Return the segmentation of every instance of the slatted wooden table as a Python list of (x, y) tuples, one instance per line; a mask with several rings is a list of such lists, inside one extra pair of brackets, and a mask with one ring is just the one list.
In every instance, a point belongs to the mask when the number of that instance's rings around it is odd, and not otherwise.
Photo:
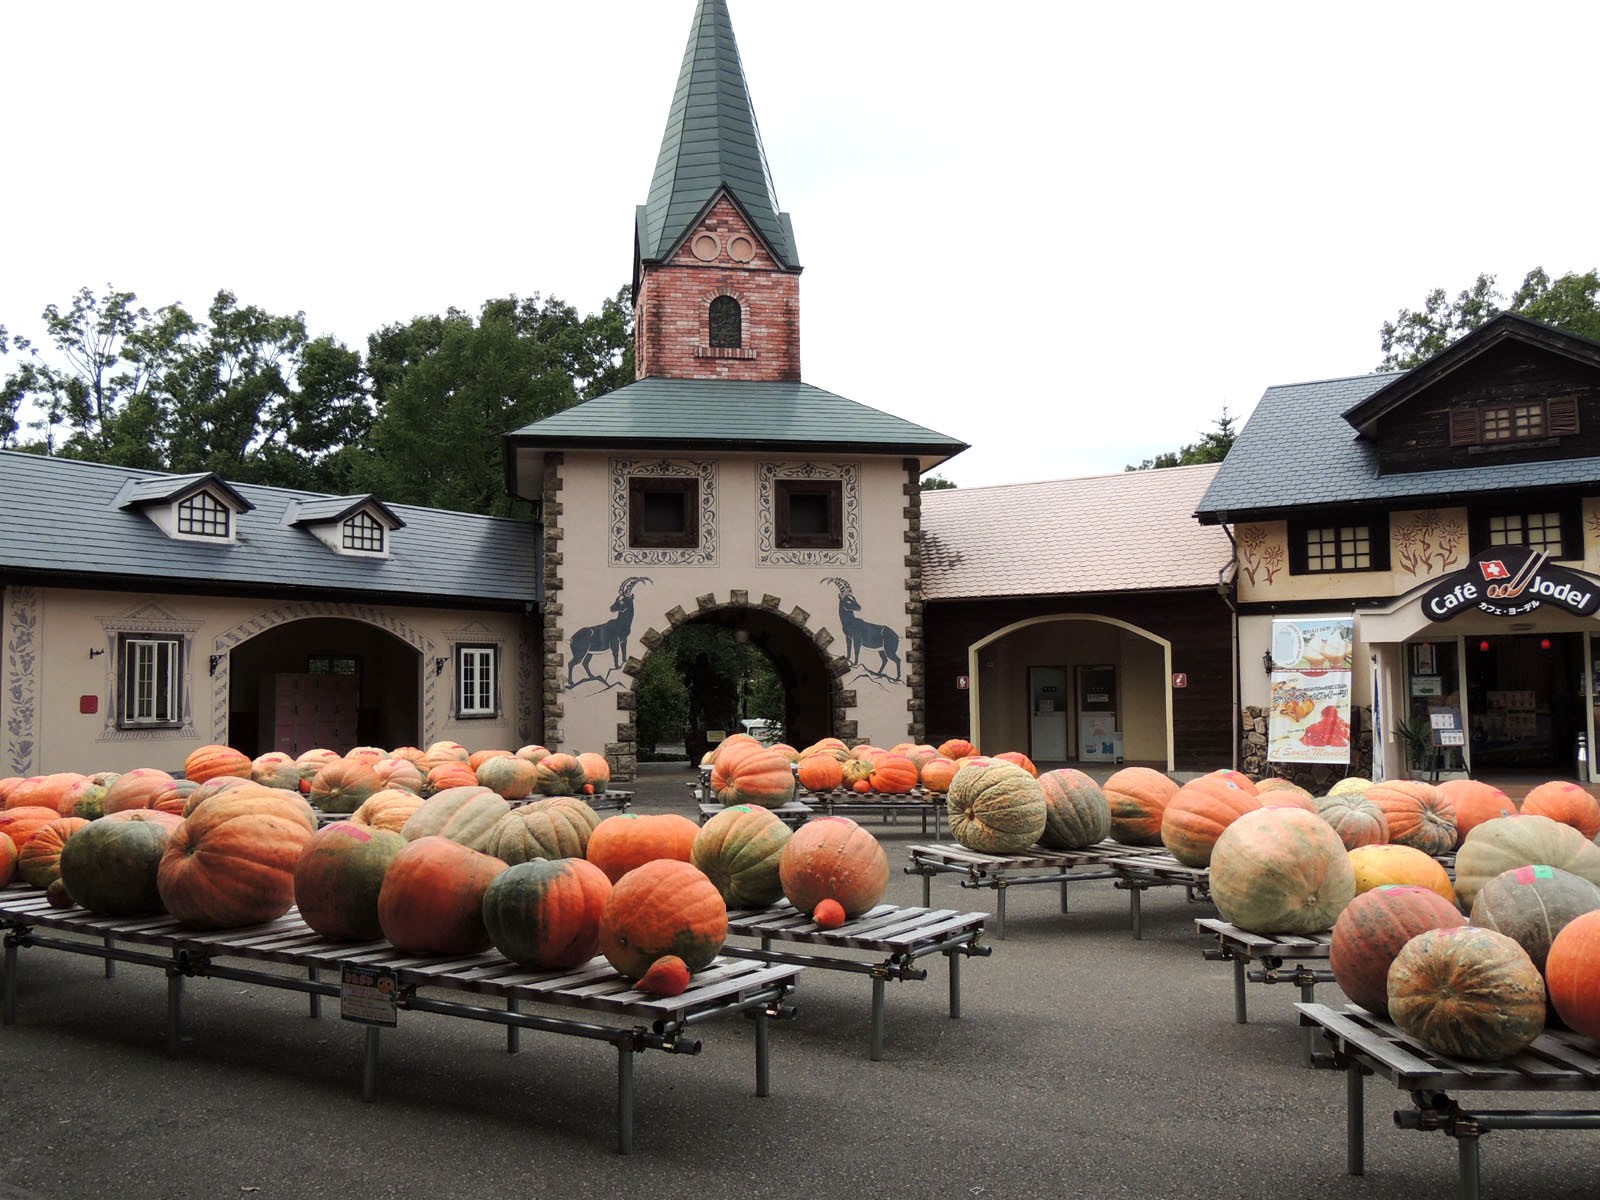
[[(175, 1055), (181, 1042), (184, 979), (191, 977), (223, 978), (308, 994), (314, 1018), (322, 997), (342, 997), (341, 983), (321, 976), (326, 972), (338, 977), (348, 968), (369, 968), (393, 980), (397, 1009), (437, 1013), (506, 1026), (508, 1052), (517, 1050), (519, 1031), (526, 1029), (607, 1042), (617, 1050), (617, 1146), (627, 1154), (633, 1142), (633, 1058), (647, 1048), (688, 1055), (699, 1054), (701, 1043), (689, 1034), (690, 1027), (719, 1016), (748, 1012), (756, 1022), (756, 1095), (769, 1095), (768, 1020), (792, 1012), (785, 1002), (802, 967), (732, 956), (720, 957), (693, 977), (689, 990), (676, 997), (657, 997), (637, 991), (601, 957), (568, 971), (535, 973), (493, 952), (445, 960), (409, 955), (382, 941), (360, 944), (331, 942), (309, 929), (295, 912), (261, 926), (210, 932), (184, 929), (167, 916), (130, 919), (99, 917), (80, 909), (49, 908), (40, 891), (0, 891), (0, 926), (5, 927), (0, 1023), (15, 1023), (20, 948), (44, 948), (155, 968), (167, 974), (167, 1049)], [(375, 1097), (379, 1026), (365, 1025), (363, 1098)], [(299, 973), (270, 972), (234, 963), (240, 959), (292, 967)], [(580, 1019), (549, 1010), (583, 1010), (612, 1021)], [(491, 998), (501, 1006), (468, 999), (440, 997), (436, 992)]]
[(1547, 1031), (1524, 1052), (1500, 1063), (1466, 1063), (1435, 1054), (1384, 1021), (1351, 1004), (1339, 1009), (1314, 1003), (1297, 1003), (1302, 1022), (1321, 1033), (1332, 1046), (1331, 1065), (1345, 1072), (1347, 1109), (1347, 1168), (1349, 1175), (1364, 1175), (1364, 1076), (1380, 1075), (1408, 1094), (1414, 1107), (1394, 1112), (1395, 1125), (1405, 1129), (1440, 1130), (1458, 1141), (1458, 1200), (1478, 1200), (1480, 1193), (1479, 1138), (1494, 1130), (1533, 1129), (1600, 1129), (1600, 1103), (1585, 1108), (1492, 1110), (1464, 1107), (1449, 1094), (1462, 1091), (1525, 1092), (1600, 1092), (1600, 1043), (1566, 1031)]
[[(1299, 987), (1302, 1002), (1312, 1002), (1315, 998), (1314, 989), (1317, 984), (1335, 982), (1330, 968), (1309, 965), (1318, 962), (1326, 964), (1330, 954), (1331, 930), (1305, 935), (1252, 933), (1220, 918), (1202, 918), (1195, 921), (1197, 933), (1214, 939), (1218, 946), (1204, 950), (1204, 957), (1214, 961), (1229, 961), (1233, 964), (1235, 1021), (1241, 1024), (1247, 1023), (1246, 982), (1267, 984), (1290, 983)], [(1306, 1027), (1306, 1046), (1308, 1063), (1315, 1046), (1315, 1031)], [(1251, 969), (1251, 962), (1260, 963), (1259, 967)], [(1285, 964), (1293, 964), (1286, 974)]]
[[(795, 800), (780, 807), (770, 810), (792, 829), (797, 828), (812, 816), (815, 812), (808, 806)], [(699, 824), (704, 825), (708, 820), (724, 810), (725, 806), (714, 801), (700, 800), (697, 805), (699, 817)]]
[(931, 903), (931, 877), (940, 874), (957, 874), (962, 888), (989, 888), (996, 892), (995, 937), (1002, 941), (1005, 936), (1006, 896), (1009, 887), (1032, 884), (1059, 883), (1062, 913), (1069, 912), (1068, 886), (1072, 882), (1121, 879), (1116, 866), (1121, 858), (1142, 856), (1149, 852), (1106, 840), (1084, 850), (1058, 851), (1038, 847), (1011, 854), (993, 854), (972, 850), (955, 843), (922, 844), (909, 846), (910, 863), (905, 872), (922, 876), (923, 905)]
[[(870, 975), (871, 981), (871, 1027), (869, 1057), (875, 1062), (883, 1058), (885, 985), (888, 980), (926, 980), (928, 971), (915, 965), (917, 960), (940, 952), (948, 963), (950, 1018), (960, 1019), (960, 957), (989, 956), (991, 948), (979, 943), (987, 917), (982, 913), (881, 904), (836, 929), (825, 930), (784, 900), (766, 909), (733, 910), (729, 915), (730, 938), (759, 938), (759, 948), (727, 945), (724, 954)], [(840, 951), (862, 952), (881, 957), (877, 962), (845, 956)], [(802, 950), (774, 949), (774, 941), (802, 946)]]
[(919, 818), (922, 835), (928, 836), (930, 817), (932, 821), (932, 832), (936, 840), (943, 836), (943, 823), (948, 808), (945, 796), (918, 788), (904, 795), (890, 795), (878, 793), (858, 793), (845, 790), (817, 793), (802, 789), (796, 797), (803, 803), (825, 815), (839, 815), (853, 818), (870, 816), (884, 818), (890, 823), (896, 823), (902, 815)]

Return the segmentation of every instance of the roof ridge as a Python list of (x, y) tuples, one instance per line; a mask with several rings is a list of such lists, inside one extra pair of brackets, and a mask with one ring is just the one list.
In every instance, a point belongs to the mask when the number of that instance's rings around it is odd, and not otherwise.
[(930, 494), (954, 491), (970, 492), (1055, 484), (1087, 482), (1096, 480), (1146, 476), (1175, 471), (1192, 471), (1207, 468), (1219, 468), (1221, 463), (1205, 463), (1181, 464), (1170, 467), (1115, 471), (1110, 471), (1087, 475), (1054, 477), (1045, 479), (1026, 480), (1004, 483), (957, 487), (948, 489), (930, 489), (924, 493), (924, 499)]

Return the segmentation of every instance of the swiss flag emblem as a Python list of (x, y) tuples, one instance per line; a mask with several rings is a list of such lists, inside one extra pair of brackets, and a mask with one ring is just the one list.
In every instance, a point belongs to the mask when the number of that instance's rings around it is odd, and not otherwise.
[(1510, 573), (1502, 560), (1488, 560), (1480, 563), (1480, 567), (1483, 577), (1488, 580), (1508, 578)]

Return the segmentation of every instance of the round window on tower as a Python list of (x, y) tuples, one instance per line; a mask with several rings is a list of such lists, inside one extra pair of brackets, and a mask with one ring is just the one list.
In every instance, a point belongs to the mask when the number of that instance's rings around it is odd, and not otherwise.
[(721, 251), (721, 245), (719, 240), (715, 235), (708, 232), (703, 232), (696, 235), (691, 242), (691, 251), (698, 260), (705, 262), (714, 261), (719, 255)]
[(735, 262), (748, 263), (753, 259), (755, 252), (755, 245), (751, 238), (741, 235), (737, 235), (730, 239), (728, 246), (728, 254)]

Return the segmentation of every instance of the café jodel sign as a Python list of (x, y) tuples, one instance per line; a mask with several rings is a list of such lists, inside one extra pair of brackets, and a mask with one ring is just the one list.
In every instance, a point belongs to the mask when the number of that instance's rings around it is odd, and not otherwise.
[(1421, 597), (1424, 610), (1436, 621), (1445, 621), (1469, 609), (1477, 609), (1497, 616), (1510, 617), (1524, 614), (1548, 603), (1576, 615), (1588, 616), (1600, 609), (1600, 583), (1589, 577), (1551, 563), (1547, 553), (1520, 546), (1504, 545), (1489, 547), (1476, 553), (1465, 567), (1445, 577)]

